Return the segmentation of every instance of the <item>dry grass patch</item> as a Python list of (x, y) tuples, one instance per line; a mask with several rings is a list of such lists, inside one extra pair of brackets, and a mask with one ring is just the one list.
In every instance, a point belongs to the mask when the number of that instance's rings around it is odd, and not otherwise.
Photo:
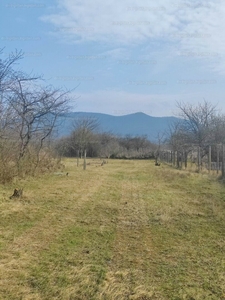
[(0, 299), (12, 300), (23, 299), (45, 300), (49, 299), (72, 300), (114, 300), (185, 299), (189, 300), (194, 299), (225, 299), (225, 261), (224, 257), (225, 247), (225, 189), (223, 185), (205, 175), (174, 170), (166, 166), (155, 167), (153, 161), (135, 161), (111, 160), (103, 166), (98, 166), (100, 160), (90, 160), (86, 171), (83, 171), (82, 166), (76, 167), (76, 159), (66, 159), (64, 170), (38, 179), (28, 179), (16, 183), (23, 188), (25, 193), (21, 199), (8, 200), (14, 186), (1, 186), (0, 195), (1, 216), (0, 221), (0, 246), (1, 251), (0, 274)]

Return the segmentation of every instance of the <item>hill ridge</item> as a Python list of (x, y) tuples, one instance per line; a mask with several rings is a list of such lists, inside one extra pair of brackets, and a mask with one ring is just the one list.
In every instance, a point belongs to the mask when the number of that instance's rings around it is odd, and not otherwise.
[(73, 128), (72, 124), (74, 123), (76, 119), (87, 118), (92, 118), (97, 120), (99, 124), (98, 132), (109, 132), (116, 135), (123, 136), (129, 135), (134, 136), (147, 136), (148, 139), (153, 142), (156, 142), (158, 134), (163, 133), (167, 133), (169, 125), (179, 119), (175, 117), (171, 116), (161, 117), (156, 117), (148, 115), (142, 112), (138, 112), (125, 115), (117, 116), (112, 115), (108, 114), (91, 112), (85, 112), (79, 111), (77, 112), (71, 112), (66, 114), (61, 120), (62, 121), (58, 131), (60, 137), (68, 135), (72, 132)]

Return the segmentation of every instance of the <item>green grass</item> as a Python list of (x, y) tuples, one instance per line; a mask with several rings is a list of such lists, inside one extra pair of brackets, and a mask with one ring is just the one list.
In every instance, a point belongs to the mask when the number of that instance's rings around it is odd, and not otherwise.
[[(107, 300), (134, 299), (138, 300), (159, 299), (165, 300), (218, 299), (225, 299), (225, 186), (218, 182), (216, 177), (172, 169), (168, 166), (155, 167), (153, 161), (111, 160), (101, 168), (99, 160), (89, 159), (90, 164), (84, 172), (82, 166), (76, 167), (76, 160), (68, 159), (64, 162), (66, 169), (60, 174), (47, 175), (37, 179), (32, 178), (16, 183), (16, 187), (24, 187), (24, 196), (20, 199), (8, 200), (15, 185), (0, 186), (0, 204), (1, 208), (0, 229), (0, 299), (13, 300), (21, 299), (44, 300), (51, 299), (74, 300)], [(69, 176), (64, 175), (69, 171)]]

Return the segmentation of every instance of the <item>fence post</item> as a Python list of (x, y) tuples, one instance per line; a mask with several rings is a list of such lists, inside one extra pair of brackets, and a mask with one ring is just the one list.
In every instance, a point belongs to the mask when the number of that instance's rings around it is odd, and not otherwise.
[(183, 169), (184, 155), (184, 153), (182, 149), (181, 156), (180, 168)]
[(201, 159), (200, 150), (200, 146), (198, 146), (198, 172), (200, 172)]
[(86, 148), (84, 151), (84, 159), (83, 170), (86, 170)]
[(175, 153), (177, 154), (176, 159), (177, 168), (179, 168), (180, 165), (179, 160), (180, 157), (178, 156), (180, 156), (178, 151)]
[(175, 168), (176, 164), (176, 151), (174, 149), (173, 154), (173, 165)]
[(225, 166), (224, 164), (225, 160), (225, 156), (224, 158), (225, 154), (225, 148), (223, 143), (222, 145), (222, 178), (224, 178), (225, 176), (224, 177), (225, 173)]
[(77, 150), (77, 168), (79, 165), (79, 150)]
[(188, 154), (186, 150), (184, 152), (184, 157), (185, 169), (187, 169), (187, 168)]
[(193, 150), (191, 150), (190, 158), (191, 162), (191, 168), (192, 170), (193, 160)]
[(208, 159), (208, 170), (210, 174), (211, 171), (211, 146), (209, 146), (209, 150)]
[(219, 173), (220, 167), (220, 163), (219, 159), (220, 153), (219, 145), (217, 143), (217, 175)]

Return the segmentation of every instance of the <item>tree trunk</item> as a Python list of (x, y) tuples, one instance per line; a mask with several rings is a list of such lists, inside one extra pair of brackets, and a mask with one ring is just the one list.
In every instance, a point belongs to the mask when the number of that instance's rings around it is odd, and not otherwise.
[(77, 168), (79, 165), (79, 150), (77, 150)]
[(184, 151), (184, 157), (185, 169), (187, 169), (187, 167), (188, 155), (187, 151)]
[(84, 160), (83, 169), (86, 170), (86, 148), (84, 151)]
[(211, 171), (211, 146), (209, 146), (209, 150), (208, 163), (208, 170), (210, 174)]

